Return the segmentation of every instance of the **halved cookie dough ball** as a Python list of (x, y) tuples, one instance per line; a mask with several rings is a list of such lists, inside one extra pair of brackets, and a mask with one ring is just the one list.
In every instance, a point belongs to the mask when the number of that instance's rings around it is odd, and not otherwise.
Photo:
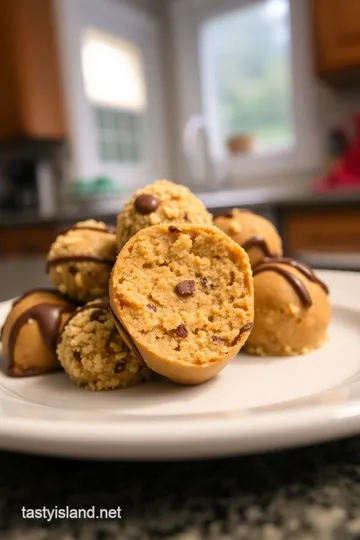
[(15, 301), (2, 328), (1, 337), (4, 355), (8, 362), (8, 375), (16, 377), (25, 377), (54, 371), (61, 368), (56, 355), (56, 350), (58, 335), (67, 320), (77, 307), (55, 290), (37, 289), (27, 293)]
[(108, 285), (110, 273), (116, 257), (116, 239), (115, 230), (107, 226), (103, 223), (92, 220), (86, 220), (75, 225), (59, 234), (51, 246), (47, 258), (47, 268), (51, 282), (62, 293), (81, 302), (87, 302), (108, 295)]
[(253, 284), (249, 260), (245, 251), (217, 228), (194, 225), (178, 225), (158, 225), (144, 229), (129, 241), (119, 254), (110, 279), (110, 302), (119, 331), (130, 346), (137, 351), (152, 370), (178, 383), (197, 384), (212, 378), (226, 366), (237, 354), (245, 342), (252, 327), (253, 317)]
[(273, 224), (268, 220), (261, 216), (246, 210), (234, 209), (224, 214), (217, 216), (214, 221), (214, 225), (221, 229), (246, 250), (249, 255), (250, 261), (253, 268), (266, 256), (280, 256), (283, 254), (281, 238)]
[(118, 215), (117, 226), (117, 244), (119, 252), (127, 241), (140, 230), (146, 227), (162, 223), (183, 223), (212, 225), (212, 216), (206, 209), (203, 204), (187, 187), (175, 184), (167, 180), (159, 180), (151, 184), (146, 186), (136, 192), (124, 206), (123, 211)]
[(77, 310), (64, 327), (58, 344), (57, 353), (63, 367), (73, 381), (77, 384), (96, 391), (130, 387), (142, 383), (150, 377), (151, 373), (142, 360), (135, 355), (126, 345), (116, 329), (114, 320), (109, 310), (109, 305), (107, 301), (94, 301)]
[(254, 327), (246, 345), (246, 352), (257, 355), (266, 356), (287, 356), (304, 354), (322, 346), (326, 338), (331, 316), (331, 308), (327, 287), (307, 265), (289, 258), (266, 258), (263, 263), (259, 264), (254, 271), (255, 311)]

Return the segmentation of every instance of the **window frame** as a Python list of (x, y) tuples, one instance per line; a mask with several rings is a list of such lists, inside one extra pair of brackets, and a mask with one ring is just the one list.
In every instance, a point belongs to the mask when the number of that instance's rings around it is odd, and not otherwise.
[[(273, 153), (242, 156), (227, 156), (222, 160), (216, 158), (214, 164), (218, 174), (225, 174), (230, 178), (239, 179), (240, 174), (243, 178), (263, 175), (270, 177), (279, 174), (296, 172), (302, 170), (309, 170), (319, 167), (322, 161), (321, 135), (317, 126), (316, 107), (316, 84), (312, 76), (311, 61), (311, 42), (309, 5), (308, 0), (289, 0), (290, 8), (291, 40), (291, 63), (293, 120), (295, 144), (292, 148)], [(175, 63), (178, 90), (177, 109), (177, 124), (179, 132), (182, 133), (189, 118), (201, 114), (206, 116), (211, 106), (204, 98), (202, 91), (202, 80), (203, 70), (200, 64), (200, 28), (205, 21), (213, 18), (264, 0), (180, 0), (173, 3), (171, 13), (174, 33)], [(181, 140), (179, 145), (178, 174), (183, 174), (186, 169)]]
[[(57, 29), (63, 78), (64, 94), (67, 112), (71, 158), (70, 171), (71, 179), (79, 179), (90, 180), (100, 176), (106, 176), (120, 183), (124, 189), (134, 189), (153, 179), (167, 174), (170, 165), (168, 158), (165, 113), (162, 106), (165, 93), (162, 83), (161, 46), (161, 30), (158, 20), (120, 0), (115, 3), (110, 0), (56, 0)], [(141, 51), (145, 80), (148, 105), (144, 113), (144, 124), (142, 158), (141, 163), (102, 161), (98, 149), (98, 138), (94, 108), (98, 105), (87, 99), (83, 82), (81, 50), (81, 36), (85, 27), (94, 28), (133, 43)]]

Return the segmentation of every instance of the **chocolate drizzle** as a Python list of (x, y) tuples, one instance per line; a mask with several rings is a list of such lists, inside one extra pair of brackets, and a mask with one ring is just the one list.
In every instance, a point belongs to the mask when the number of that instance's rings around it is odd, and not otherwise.
[(256, 247), (260, 248), (263, 252), (265, 256), (270, 257), (274, 256), (276, 254), (272, 254), (264, 238), (260, 236), (254, 236), (245, 241), (243, 245), (242, 243), (242, 248), (246, 251), (252, 247)]
[(277, 273), (283, 276), (290, 284), (297, 293), (300, 299), (304, 306), (308, 308), (312, 306), (312, 301), (308, 291), (303, 283), (299, 278), (283, 268), (274, 264), (264, 263), (265, 264), (260, 264), (254, 269), (253, 274), (254, 278), (258, 274), (265, 271), (272, 271)]
[(70, 262), (95, 262), (111, 266), (114, 264), (114, 259), (101, 257), (93, 255), (94, 256), (88, 255), (71, 255), (67, 256), (58, 257), (51, 259), (46, 262), (46, 272), (49, 272), (50, 267), (54, 266), (58, 264)]
[[(36, 293), (42, 294), (46, 293), (58, 297), (61, 301), (68, 300), (72, 305), (76, 303), (65, 295), (59, 292), (57, 289), (45, 288), (36, 288), (28, 290), (27, 292), (15, 299), (12, 303), (12, 309), (21, 302), (25, 299), (33, 294), (38, 294)], [(5, 328), (6, 320), (0, 330), (0, 341), (2, 341), (4, 326)]]
[(75, 225), (62, 230), (58, 233), (58, 236), (63, 235), (70, 231), (74, 230), (79, 231), (77, 230), (82, 230), (93, 231), (108, 234), (116, 234), (116, 230), (115, 227), (110, 226), (106, 226), (106, 228), (98, 228), (94, 226), (77, 226)]
[(309, 266), (304, 263), (289, 257), (267, 257), (259, 264), (272, 263), (276, 263), (290, 266), (296, 269), (301, 273), (306, 276), (309, 280), (320, 285), (326, 294), (329, 294), (329, 289), (325, 283), (319, 278)]
[(144, 363), (142, 356), (133, 339), (129, 333), (127, 331), (113, 310), (111, 306), (109, 308), (112, 314), (116, 324), (119, 333), (124, 341), (127, 345), (134, 353), (137, 359), (142, 363)]
[(110, 311), (109, 302), (105, 301), (106, 302), (102, 302), (98, 301), (100, 302), (96, 302), (88, 304), (77, 309), (77, 310), (73, 312), (64, 325), (61, 331), (61, 332), (58, 336), (58, 344), (61, 341), (63, 333), (65, 329), (72, 319), (80, 313), (88, 310), (91, 309), (97, 310), (101, 309), (105, 311)]
[(253, 322), (248, 322), (250, 323), (247, 323), (240, 329), (238, 334), (235, 338), (231, 344), (231, 346), (235, 346), (238, 342), (243, 333), (250, 331), (253, 328), (254, 324)]
[[(55, 354), (56, 347), (61, 321), (61, 316), (66, 313), (72, 313), (75, 307), (71, 305), (65, 305), (55, 304), (51, 302), (44, 302), (33, 306), (24, 311), (16, 320), (10, 331), (8, 342), (8, 352), (9, 364), (8, 371), (9, 375), (15, 376), (19, 375), (14, 371), (15, 361), (14, 355), (16, 343), (20, 330), (31, 320), (36, 321), (45, 344), (49, 350)], [(23, 372), (27, 375), (35, 375), (38, 373), (34, 368)]]
[(13, 307), (15, 307), (18, 303), (22, 301), (29, 296), (33, 294), (40, 293), (47, 293), (57, 297), (62, 300), (66, 299), (63, 294), (58, 291), (59, 290), (48, 288), (33, 288), (35, 289), (31, 289), (24, 294), (13, 301), (12, 306)]

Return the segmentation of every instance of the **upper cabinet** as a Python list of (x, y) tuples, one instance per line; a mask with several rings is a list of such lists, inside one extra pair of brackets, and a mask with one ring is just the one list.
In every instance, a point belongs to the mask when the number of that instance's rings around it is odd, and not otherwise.
[(313, 6), (313, 24), (315, 37), (316, 67), (317, 72), (320, 76), (338, 83), (348, 81), (352, 79), (360, 79), (360, 0), (312, 0)]
[(64, 138), (66, 134), (61, 91), (60, 70), (56, 47), (55, 23), (52, 0), (37, 0), (33, 2), (28, 0), (0, 0), (1, 13), (0, 22), (0, 59), (1, 73), (0, 96), (0, 140), (30, 139), (57, 140)]

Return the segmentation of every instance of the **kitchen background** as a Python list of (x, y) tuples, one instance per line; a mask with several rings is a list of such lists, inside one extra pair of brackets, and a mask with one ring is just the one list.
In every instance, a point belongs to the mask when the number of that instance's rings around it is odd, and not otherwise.
[(165, 177), (190, 186), (213, 212), (236, 206), (248, 207), (270, 218), (280, 230), (287, 252), (319, 268), (360, 269), (360, 3), (356, 0), (42, 0), (3, 0), (0, 24), (0, 63), (2, 67), (0, 90), (0, 301), (45, 283), (44, 256), (57, 231), (82, 218), (93, 217), (113, 223), (128, 194), (141, 185)]

